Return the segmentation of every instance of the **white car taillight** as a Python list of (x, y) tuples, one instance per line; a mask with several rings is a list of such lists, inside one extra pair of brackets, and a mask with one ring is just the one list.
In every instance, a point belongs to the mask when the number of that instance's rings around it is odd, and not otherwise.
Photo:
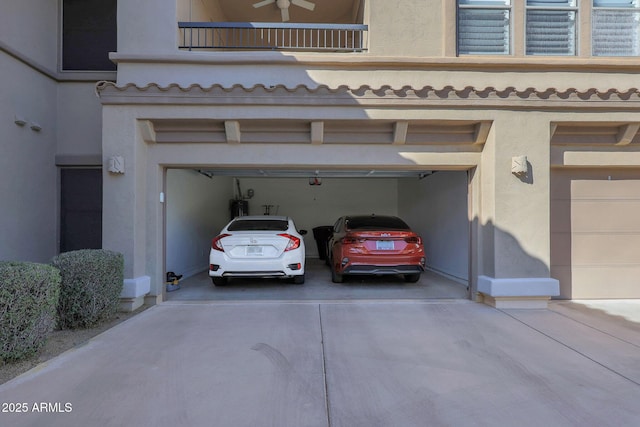
[(299, 248), (300, 246), (300, 240), (298, 237), (285, 233), (281, 234), (278, 234), (278, 236), (284, 237), (289, 239), (289, 241), (286, 246), (284, 250), (285, 252), (288, 251)]
[(224, 249), (220, 241), (224, 238), (232, 235), (228, 234), (222, 234), (220, 235), (219, 235), (213, 239), (211, 244), (211, 248), (218, 251), (224, 252)]

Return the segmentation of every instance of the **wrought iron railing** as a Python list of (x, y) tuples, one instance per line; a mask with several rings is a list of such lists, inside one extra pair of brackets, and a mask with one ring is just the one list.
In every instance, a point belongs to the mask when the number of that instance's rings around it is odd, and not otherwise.
[(190, 50), (214, 49), (237, 50), (282, 50), (303, 51), (362, 52), (367, 50), (367, 25), (351, 24), (280, 23), (226, 22), (178, 22), (181, 38), (179, 48)]

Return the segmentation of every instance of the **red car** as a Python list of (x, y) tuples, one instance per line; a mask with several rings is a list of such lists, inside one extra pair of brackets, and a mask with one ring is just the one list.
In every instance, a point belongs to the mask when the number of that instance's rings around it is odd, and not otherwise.
[(412, 231), (404, 221), (394, 216), (362, 215), (360, 216), (345, 216), (338, 219), (334, 226), (332, 235), (329, 239), (327, 246), (327, 260), (331, 269), (333, 282), (341, 284), (344, 275), (366, 274), (371, 275), (403, 275), (406, 282), (417, 282), (425, 266), (426, 260), (422, 238)]

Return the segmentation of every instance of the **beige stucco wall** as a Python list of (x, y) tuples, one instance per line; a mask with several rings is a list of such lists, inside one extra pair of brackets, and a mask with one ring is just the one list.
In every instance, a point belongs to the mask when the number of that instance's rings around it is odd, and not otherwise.
[(441, 1), (404, 1), (400, 2), (368, 0), (368, 6), (367, 23), (369, 27), (369, 51), (372, 55), (387, 56), (425, 57), (442, 55), (442, 31), (443, 26)]
[[(0, 162), (3, 177), (0, 181), (0, 197), (3, 201), (0, 217), (0, 259), (46, 262), (57, 253), (57, 173), (55, 165), (56, 141), (56, 87), (53, 81), (0, 51), (0, 75), (13, 77), (0, 79)], [(13, 123), (16, 115), (28, 122), (21, 127)], [(34, 122), (42, 127), (38, 133), (30, 128)]]
[(56, 70), (58, 59), (58, 1), (44, 0), (25, 0), (21, 1), (4, 1), (0, 3), (0, 46), (3, 45), (23, 55), (32, 61), (50, 70)]
[[(493, 205), (495, 216), (486, 220), (492, 223), (494, 236), (494, 277), (549, 277), (549, 149), (549, 118), (541, 114), (501, 112), (495, 123), (495, 153), (491, 163), (493, 167), (493, 200), (489, 197), (483, 197), (483, 205)], [(511, 173), (512, 157), (526, 155), (530, 168), (527, 178), (520, 179)]]
[(118, 2), (117, 18), (118, 22), (118, 37), (117, 41), (118, 51), (124, 53), (152, 54), (172, 52), (177, 50), (177, 38), (178, 34), (177, 27), (177, 0), (128, 0)]
[(81, 164), (88, 158), (99, 158), (102, 150), (102, 107), (99, 100), (95, 95), (95, 82), (88, 82), (71, 82), (59, 84), (56, 109), (58, 129), (57, 136), (57, 155), (67, 162), (72, 162), (74, 158)]

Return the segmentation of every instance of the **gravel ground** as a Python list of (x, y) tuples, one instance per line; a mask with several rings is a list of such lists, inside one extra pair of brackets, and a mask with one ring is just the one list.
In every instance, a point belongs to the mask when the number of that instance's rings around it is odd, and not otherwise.
[(95, 336), (132, 317), (147, 309), (150, 306), (143, 306), (133, 312), (119, 312), (114, 319), (99, 325), (93, 328), (72, 330), (57, 330), (52, 332), (45, 345), (38, 354), (28, 359), (10, 363), (4, 363), (0, 362), (0, 385), (26, 372), (40, 364), (49, 360), (64, 352), (89, 340)]

